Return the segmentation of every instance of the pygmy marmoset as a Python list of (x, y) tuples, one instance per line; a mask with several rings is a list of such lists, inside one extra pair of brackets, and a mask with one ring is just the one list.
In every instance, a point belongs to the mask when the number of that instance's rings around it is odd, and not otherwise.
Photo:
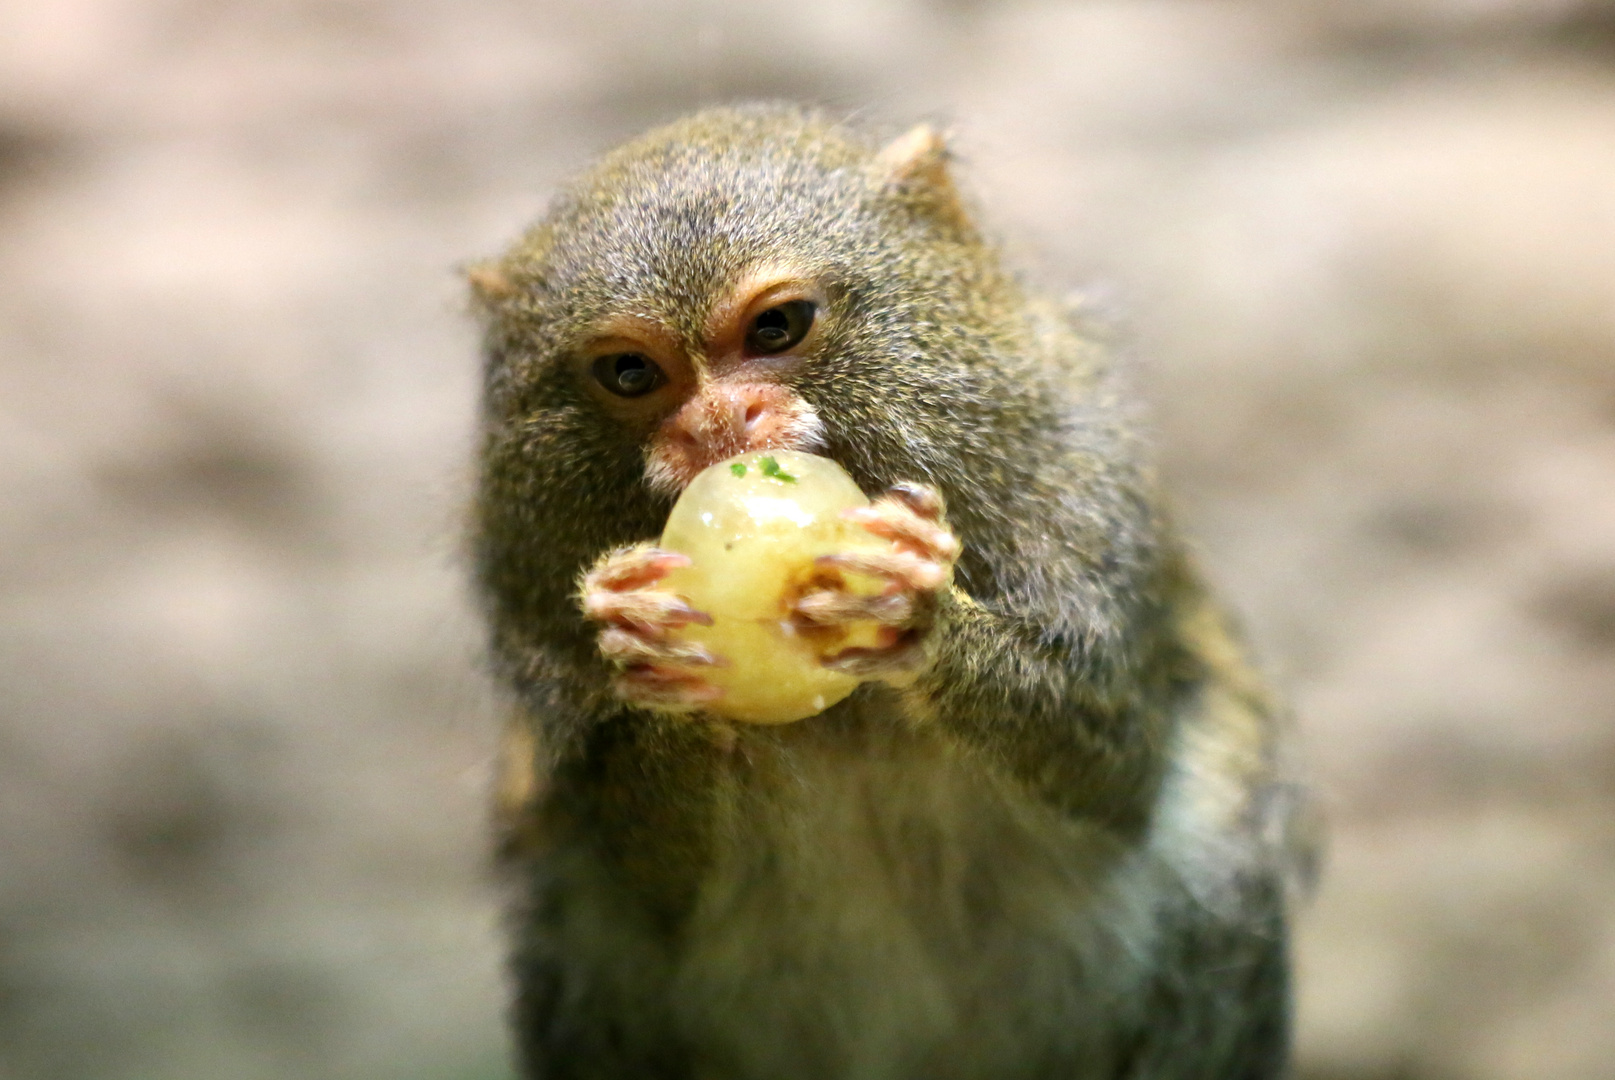
[[(514, 1021), (525, 1075), (542, 1078), (1257, 1080), (1285, 1074), (1290, 1016), (1284, 885), (1307, 854), (1294, 829), (1295, 787), (1279, 767), (1279, 715), (1165, 519), (1134, 414), (1104, 346), (1070, 306), (1038, 296), (1003, 268), (950, 178), (946, 143), (927, 125), (888, 140), (790, 106), (707, 110), (628, 142), (581, 176), (510, 252), (469, 272), (487, 343), (475, 553), (497, 668), (516, 700), (503, 819), (505, 860), (520, 893), (513, 916)], [(831, 586), (804, 594), (792, 614), (804, 627), (875, 618), (879, 641), (826, 661), (864, 680), (846, 700), (805, 721), (767, 727), (710, 717), (712, 657), (671, 632), (703, 617), (662, 582), (681, 559), (653, 547), (674, 498), (705, 466), (757, 448), (805, 450), (837, 461), (875, 501), (856, 520), (896, 546), (874, 569), (888, 582), (879, 603)]]

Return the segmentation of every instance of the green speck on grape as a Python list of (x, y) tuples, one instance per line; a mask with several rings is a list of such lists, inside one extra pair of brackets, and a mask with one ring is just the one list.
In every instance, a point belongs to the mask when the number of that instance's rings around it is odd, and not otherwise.
[(758, 461), (763, 475), (788, 483), (797, 483), (797, 478), (781, 469), (776, 459), (771, 456), (764, 456)]

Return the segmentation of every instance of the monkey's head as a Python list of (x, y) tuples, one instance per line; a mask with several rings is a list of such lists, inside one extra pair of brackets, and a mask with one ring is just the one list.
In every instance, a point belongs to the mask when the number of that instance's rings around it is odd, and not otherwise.
[(610, 154), (559, 196), (548, 216), (501, 259), (471, 270), (471, 282), (487, 326), (482, 520), (485, 570), (495, 591), (541, 566), (517, 550), (539, 544), (554, 551), (566, 578), (607, 547), (656, 536), (672, 499), (703, 467), (749, 449), (786, 448), (822, 453), (839, 461), (868, 492), (905, 480), (936, 484), (955, 507), (969, 502), (970, 476), (1013, 457), (1019, 431), (1043, 430), (1035, 378), (1017, 367), (1024, 322), (1016, 289), (968, 218), (948, 174), (946, 146), (926, 125), (882, 145), (810, 112), (782, 106), (707, 111), (647, 134)]

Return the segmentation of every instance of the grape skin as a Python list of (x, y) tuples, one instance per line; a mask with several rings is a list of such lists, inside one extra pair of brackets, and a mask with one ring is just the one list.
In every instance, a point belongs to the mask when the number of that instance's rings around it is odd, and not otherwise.
[[(724, 694), (706, 710), (723, 718), (756, 723), (785, 723), (815, 715), (850, 694), (860, 680), (822, 667), (823, 657), (851, 648), (876, 645), (879, 628), (866, 622), (843, 629), (799, 628), (789, 617), (792, 605), (805, 591), (844, 583), (841, 574), (816, 568), (813, 561), (824, 554), (891, 551), (893, 544), (842, 518), (842, 511), (870, 503), (852, 480), (833, 460), (791, 451), (759, 451), (720, 462), (697, 475), (673, 507), (660, 542), (662, 548), (689, 556), (692, 565), (670, 572), (665, 585), (713, 618), (713, 625), (681, 628), (674, 636), (706, 646), (722, 663), (701, 673)], [(879, 592), (882, 582), (847, 575), (844, 586), (859, 592)]]

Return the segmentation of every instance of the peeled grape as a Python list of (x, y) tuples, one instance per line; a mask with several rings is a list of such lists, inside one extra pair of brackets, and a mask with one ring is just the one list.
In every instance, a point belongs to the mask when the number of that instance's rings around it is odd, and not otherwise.
[(849, 695), (860, 680), (822, 667), (822, 659), (845, 649), (877, 645), (879, 628), (871, 621), (842, 628), (800, 627), (790, 620), (791, 605), (807, 591), (839, 586), (864, 595), (880, 592), (883, 583), (877, 579), (814, 566), (814, 559), (827, 554), (891, 551), (894, 544), (839, 516), (843, 510), (870, 504), (854, 482), (834, 461), (796, 451), (753, 452), (713, 465), (696, 476), (681, 495), (667, 521), (659, 546), (689, 556), (692, 565), (671, 571), (665, 585), (714, 619), (711, 627), (689, 626), (676, 632), (680, 638), (702, 644), (723, 662), (722, 666), (701, 669), (704, 678), (724, 692), (706, 711), (726, 718), (757, 723), (784, 723), (815, 715)]

